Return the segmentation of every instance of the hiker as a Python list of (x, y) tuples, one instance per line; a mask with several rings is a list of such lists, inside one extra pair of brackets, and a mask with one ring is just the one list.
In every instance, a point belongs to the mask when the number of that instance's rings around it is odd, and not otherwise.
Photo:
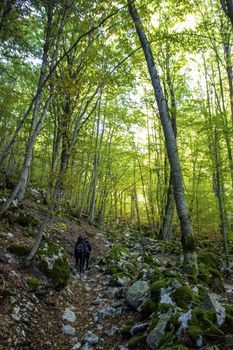
[(90, 240), (87, 239), (89, 238), (84, 238), (85, 251), (85, 255), (83, 267), (86, 265), (86, 269), (84, 270), (89, 270), (89, 266), (90, 256), (92, 250), (92, 246)]
[(84, 240), (82, 236), (79, 236), (75, 245), (75, 252), (74, 252), (76, 263), (75, 267), (77, 270), (79, 269), (80, 276), (83, 271), (85, 256), (85, 251)]

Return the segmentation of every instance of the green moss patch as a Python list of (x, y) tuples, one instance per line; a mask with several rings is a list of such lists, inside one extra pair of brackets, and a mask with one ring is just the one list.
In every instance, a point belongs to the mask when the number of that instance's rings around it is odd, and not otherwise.
[(160, 280), (153, 282), (151, 286), (150, 285), (150, 290), (151, 296), (153, 300), (153, 301), (158, 302), (159, 302), (160, 298), (160, 294), (161, 288), (165, 288), (166, 286), (166, 285), (165, 281), (161, 280)]
[(157, 310), (157, 304), (152, 300), (150, 299), (146, 301), (142, 306), (140, 312), (144, 315), (142, 316), (148, 317), (154, 312)]
[(29, 254), (31, 250), (31, 247), (27, 245), (25, 245), (19, 242), (16, 242), (12, 244), (7, 248), (9, 252), (18, 256), (25, 256)]
[(188, 304), (194, 302), (197, 298), (194, 294), (190, 287), (186, 286), (181, 286), (177, 288), (176, 289), (171, 295), (172, 298), (180, 308), (185, 309), (189, 308), (188, 307)]
[(40, 280), (36, 279), (38, 278), (33, 277), (29, 277), (26, 282), (28, 287), (29, 291), (33, 292), (37, 290), (37, 289), (40, 285)]
[(146, 345), (146, 336), (142, 335), (143, 336), (136, 336), (130, 339), (128, 343), (128, 348), (131, 349), (136, 349)]
[(37, 255), (39, 259), (40, 263), (39, 265), (42, 271), (46, 276), (52, 280), (53, 285), (56, 289), (60, 289), (65, 286), (69, 278), (70, 274), (70, 269), (68, 260), (64, 250), (62, 247), (50, 241), (42, 241), (38, 250)]

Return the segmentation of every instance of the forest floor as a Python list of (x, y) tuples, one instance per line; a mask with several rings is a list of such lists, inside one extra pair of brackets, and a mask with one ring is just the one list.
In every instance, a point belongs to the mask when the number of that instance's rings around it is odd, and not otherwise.
[[(78, 235), (86, 236), (92, 241), (93, 249), (90, 271), (84, 273), (81, 277), (72, 274), (68, 284), (65, 288), (59, 291), (49, 288), (45, 276), (35, 266), (25, 267), (20, 258), (8, 253), (7, 248), (13, 241), (19, 241), (25, 244), (32, 244), (33, 238), (25, 233), (25, 229), (18, 224), (14, 223), (0, 230), (0, 350), (75, 350), (79, 349), (114, 350), (120, 344), (124, 345), (124, 340), (117, 330), (131, 318), (137, 317), (133, 311), (125, 306), (127, 312), (105, 318), (104, 313), (101, 323), (95, 322), (94, 315), (101, 310), (107, 310), (116, 304), (115, 289), (109, 283), (101, 268), (100, 259), (108, 252), (109, 244), (105, 232), (93, 226), (89, 226), (84, 220), (79, 223), (64, 217), (53, 217), (47, 226), (45, 234), (53, 241), (61, 244), (65, 249), (68, 256), (71, 271), (75, 263), (73, 253), (76, 240)], [(81, 340), (89, 330), (100, 338), (95, 347), (81, 347)], [(31, 277), (37, 277), (43, 282), (36, 292), (29, 291), (26, 280)], [(44, 209), (38, 210), (29, 201), (25, 208), (32, 214), (43, 220), (46, 214)], [(67, 310), (75, 315), (75, 320), (64, 320), (64, 314)], [(227, 345), (218, 349), (233, 349), (233, 339), (229, 337)], [(174, 265), (173, 259), (178, 259), (171, 254), (166, 257)], [(64, 334), (63, 327), (68, 325), (70, 334)], [(233, 304), (232, 295), (227, 295), (228, 299)], [(14, 309), (16, 317), (11, 317)], [(233, 284), (230, 278), (226, 283)]]
[[(62, 291), (58, 291), (41, 287), (35, 294), (28, 290), (26, 280), (30, 277), (36, 276), (42, 280), (46, 278), (36, 269), (25, 269), (16, 257), (6, 252), (9, 244), (15, 241), (27, 244), (32, 242), (31, 237), (23, 236), (19, 225), (11, 225), (8, 233), (0, 232), (0, 259), (1, 291), (4, 299), (0, 301), (0, 350), (6, 349), (19, 350), (40, 350), (70, 349), (79, 342), (87, 331), (91, 331), (98, 336), (102, 338), (100, 343), (96, 345), (95, 349), (113, 349), (114, 345), (121, 342), (120, 336), (111, 334), (111, 327), (118, 327), (130, 316), (130, 312), (125, 316), (117, 316), (106, 319), (101, 324), (96, 324), (92, 318), (101, 301), (101, 307), (111, 305), (114, 299), (114, 295), (109, 288), (104, 275), (98, 271), (98, 267), (95, 263), (96, 259), (104, 255), (108, 248), (108, 243), (103, 232), (93, 226), (89, 226), (83, 220), (79, 225), (65, 218), (54, 218), (49, 224), (46, 231), (50, 239), (63, 245), (67, 253), (71, 269), (75, 262), (73, 253), (78, 234), (85, 236), (91, 240), (93, 247), (90, 271), (84, 273), (81, 277), (72, 275), (68, 284)], [(76, 320), (72, 322), (64, 321), (63, 316), (66, 309), (73, 310), (76, 316)], [(62, 327), (69, 323), (75, 330), (75, 334), (67, 335), (62, 332)], [(12, 319), (12, 311), (16, 304), (20, 309), (18, 320)], [(32, 211), (38, 217), (43, 218), (43, 213)], [(59, 225), (68, 230), (55, 230)], [(111, 336), (107, 335), (109, 330)]]

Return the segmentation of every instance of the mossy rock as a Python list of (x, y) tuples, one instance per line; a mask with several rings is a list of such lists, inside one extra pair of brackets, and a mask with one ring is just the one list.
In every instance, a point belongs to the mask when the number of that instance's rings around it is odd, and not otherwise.
[(33, 292), (37, 290), (37, 289), (40, 285), (41, 284), (40, 280), (36, 279), (38, 278), (33, 277), (29, 277), (26, 282), (28, 287), (29, 291)]
[(130, 339), (128, 343), (128, 348), (131, 349), (136, 349), (146, 345), (146, 336), (144, 335), (140, 335), (142, 336), (136, 336)]
[(37, 256), (39, 260), (39, 266), (41, 270), (47, 277), (51, 279), (53, 284), (54, 288), (59, 289), (63, 288), (67, 284), (70, 274), (70, 269), (68, 260), (66, 254), (64, 250), (61, 246), (50, 241), (42, 241), (37, 252)]
[(168, 346), (172, 346), (174, 342), (175, 338), (175, 336), (173, 332), (172, 331), (170, 332), (166, 332), (165, 330), (165, 332), (161, 338), (160, 339), (157, 347), (156, 348), (160, 349)]
[(185, 309), (189, 308), (188, 307), (188, 304), (193, 302), (198, 299), (197, 298), (194, 294), (190, 287), (186, 286), (179, 286), (181, 287), (177, 287), (176, 289), (171, 295), (172, 298), (180, 308)]
[(225, 321), (221, 327), (221, 330), (226, 334), (232, 334), (233, 332), (233, 317), (227, 313), (227, 309), (226, 312), (226, 316)]
[(189, 337), (189, 340), (191, 340), (191, 342), (194, 346), (195, 345), (198, 339), (203, 336), (203, 331), (199, 326), (195, 325), (191, 325), (187, 327), (186, 331), (186, 335), (190, 336)]
[(125, 247), (121, 245), (116, 245), (107, 253), (106, 257), (106, 261), (109, 262), (114, 262), (119, 261), (125, 256), (129, 256), (129, 250)]
[(164, 303), (160, 303), (158, 306), (158, 311), (160, 311), (162, 313), (167, 313), (172, 306), (171, 305), (171, 304)]
[(28, 212), (23, 210), (19, 210), (18, 213), (17, 218), (16, 216), (15, 222), (24, 227), (29, 227), (27, 226), (33, 227), (37, 227), (41, 226), (41, 221), (33, 215), (32, 214)]
[(208, 339), (214, 336), (224, 336), (224, 332), (215, 325), (214, 322), (216, 321), (216, 317), (215, 313), (211, 311), (197, 310), (193, 310), (192, 313), (192, 317), (190, 321), (189, 319), (188, 328), (192, 326), (191, 330), (195, 333), (192, 334), (198, 335), (197, 334), (199, 330), (200, 335), (203, 335), (204, 339)]
[(154, 282), (153, 282), (151, 286), (150, 285), (150, 290), (151, 296), (153, 300), (153, 301), (158, 302), (159, 302), (161, 293), (160, 294), (161, 288), (165, 288), (166, 286), (166, 285), (165, 281), (161, 280), (159, 280)]
[(153, 300), (149, 299), (141, 306), (140, 311), (143, 316), (148, 317), (157, 310), (157, 306), (158, 306)]
[(27, 245), (25, 245), (19, 242), (15, 242), (8, 246), (7, 250), (11, 253), (18, 256), (25, 256), (29, 254), (31, 250), (31, 247)]
[(153, 315), (152, 313), (152, 318), (149, 326), (147, 330), (148, 335), (152, 330), (154, 330), (156, 326), (158, 323), (159, 319), (156, 311)]
[(158, 281), (158, 280), (162, 280), (163, 278), (163, 273), (157, 268), (153, 268), (153, 272), (152, 283)]

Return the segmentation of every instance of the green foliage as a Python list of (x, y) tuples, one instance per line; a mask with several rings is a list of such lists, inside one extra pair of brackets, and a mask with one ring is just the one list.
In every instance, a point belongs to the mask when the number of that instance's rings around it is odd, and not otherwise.
[(130, 339), (128, 343), (128, 348), (131, 349), (136, 349), (140, 346), (145, 345), (146, 341), (146, 336), (142, 336), (144, 335), (140, 336), (136, 336)]
[(15, 242), (8, 246), (8, 250), (9, 252), (18, 256), (25, 256), (29, 254), (31, 250), (31, 247), (27, 245), (25, 245), (20, 242)]
[(153, 301), (153, 300), (149, 299), (144, 303), (143, 304), (140, 309), (141, 309), (140, 312), (146, 317), (148, 317), (157, 310), (158, 305)]
[(158, 281), (153, 282), (151, 286), (150, 285), (150, 290), (152, 299), (156, 302), (159, 302), (160, 298), (161, 290), (161, 288), (165, 288), (166, 287), (166, 283), (162, 280), (158, 280)]
[(31, 292), (32, 292), (36, 291), (38, 287), (39, 287), (41, 283), (40, 280), (36, 279), (38, 278), (33, 277), (29, 277), (26, 282), (28, 287)]
[(179, 307), (183, 309), (187, 309), (189, 304), (190, 304), (196, 300), (197, 299), (196, 297), (189, 286), (184, 286), (186, 285), (178, 287), (177, 287), (173, 293), (172, 292), (171, 296)]

